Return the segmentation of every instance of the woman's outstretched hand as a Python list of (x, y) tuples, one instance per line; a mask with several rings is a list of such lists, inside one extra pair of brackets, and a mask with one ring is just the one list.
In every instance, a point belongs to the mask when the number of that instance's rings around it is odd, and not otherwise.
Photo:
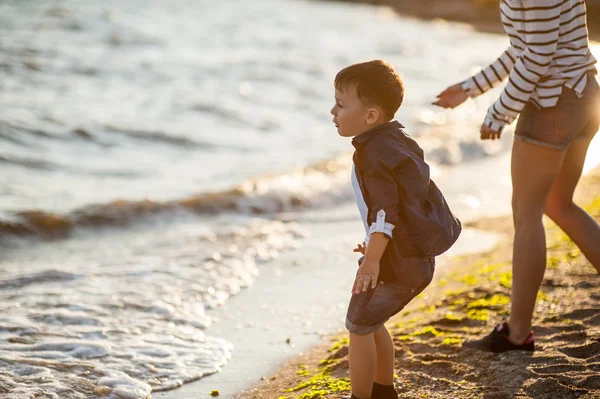
[(449, 87), (437, 96), (438, 100), (431, 104), (446, 108), (454, 108), (466, 101), (468, 97), (466, 93), (463, 89), (461, 83), (459, 83)]

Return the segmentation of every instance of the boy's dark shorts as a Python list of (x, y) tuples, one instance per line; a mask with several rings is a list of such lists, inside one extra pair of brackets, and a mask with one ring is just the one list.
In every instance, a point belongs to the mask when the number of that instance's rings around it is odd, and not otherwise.
[(585, 139), (590, 140), (598, 130), (600, 123), (600, 88), (593, 73), (587, 73), (588, 82), (580, 98), (573, 90), (563, 86), (561, 95), (556, 106), (549, 108), (538, 109), (532, 102), (528, 102), (521, 113), (515, 131), (515, 138), (527, 142), (541, 146), (558, 150), (566, 150), (574, 140)]
[(388, 319), (402, 310), (411, 300), (425, 289), (432, 282), (435, 266), (435, 260), (432, 256), (424, 258), (403, 258), (398, 264), (394, 265), (394, 270), (397, 280), (392, 282), (386, 282), (380, 281), (376, 287), (360, 294), (353, 294), (349, 303), (345, 326), (352, 333), (362, 335), (372, 333), (381, 327)]

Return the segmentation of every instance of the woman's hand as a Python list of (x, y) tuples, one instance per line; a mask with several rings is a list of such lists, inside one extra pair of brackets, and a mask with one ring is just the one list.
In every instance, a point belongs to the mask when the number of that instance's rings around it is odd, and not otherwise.
[(493, 130), (486, 125), (482, 123), (480, 130), (480, 137), (483, 141), (488, 139), (493, 140), (500, 139), (501, 135), (501, 132), (497, 132)]
[(459, 83), (449, 87), (437, 96), (438, 100), (431, 104), (446, 108), (454, 108), (461, 104), (467, 100), (468, 96), (462, 87), (462, 83)]
[(366, 242), (365, 244), (364, 240), (362, 244), (357, 244), (357, 248), (354, 249), (353, 252), (359, 252), (364, 255), (366, 250)]
[(379, 261), (369, 260), (365, 258), (361, 264), (358, 270), (354, 284), (352, 290), (353, 294), (359, 294), (362, 292), (366, 292), (370, 288), (375, 288), (377, 284), (379, 275), (380, 265)]

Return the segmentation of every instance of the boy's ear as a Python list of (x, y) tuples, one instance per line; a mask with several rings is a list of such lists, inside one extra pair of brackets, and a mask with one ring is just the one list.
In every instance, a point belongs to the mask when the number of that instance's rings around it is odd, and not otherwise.
[(372, 124), (376, 123), (379, 119), (381, 114), (381, 111), (376, 107), (372, 107), (367, 110), (366, 121), (367, 124)]

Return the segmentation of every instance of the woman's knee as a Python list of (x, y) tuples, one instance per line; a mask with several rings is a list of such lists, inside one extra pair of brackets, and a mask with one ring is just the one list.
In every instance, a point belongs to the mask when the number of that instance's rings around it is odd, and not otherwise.
[(520, 199), (513, 196), (512, 205), (513, 214), (513, 218), (515, 226), (526, 224), (541, 222), (544, 214), (545, 204), (541, 201), (538, 202), (534, 201), (524, 201)]
[(571, 212), (575, 205), (571, 198), (566, 199), (555, 196), (550, 195), (546, 203), (544, 213), (549, 217), (554, 220), (558, 220), (563, 219), (568, 216)]

